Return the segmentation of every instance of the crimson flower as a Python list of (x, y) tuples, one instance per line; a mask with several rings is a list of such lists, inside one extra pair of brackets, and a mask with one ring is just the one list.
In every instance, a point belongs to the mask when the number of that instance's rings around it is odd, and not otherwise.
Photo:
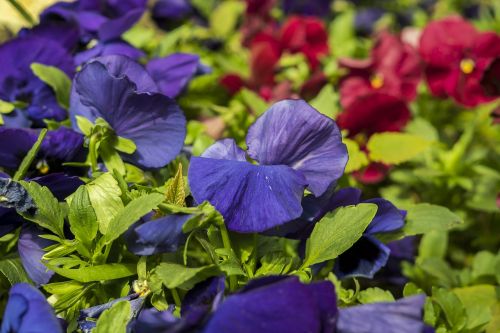
[(360, 95), (364, 95), (374, 91), (382, 92), (402, 99), (406, 101), (412, 101), (416, 96), (416, 89), (417, 85), (420, 80), (422, 70), (419, 56), (416, 50), (410, 45), (402, 41), (400, 37), (386, 32), (384, 32), (379, 35), (375, 45), (371, 52), (370, 58), (361, 60), (345, 58), (339, 61), (340, 66), (349, 70), (349, 74), (342, 81), (340, 90), (342, 106), (347, 107), (357, 99)]
[(430, 23), (424, 30), (421, 37), (419, 51), (425, 63), (425, 74), (430, 89), (433, 95), (441, 97), (451, 97), (457, 102), (465, 106), (472, 107), (496, 98), (487, 94), (481, 85), (481, 79), (485, 71), (495, 59), (500, 56), (500, 38), (495, 32), (480, 32), (475, 29), (472, 24), (457, 16), (453, 16)]

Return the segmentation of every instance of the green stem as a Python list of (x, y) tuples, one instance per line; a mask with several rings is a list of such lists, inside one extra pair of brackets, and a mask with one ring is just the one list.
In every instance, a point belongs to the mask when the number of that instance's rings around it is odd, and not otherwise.
[[(232, 249), (228, 231), (224, 223), (220, 223), (218, 226), (219, 226), (220, 231), (224, 248), (228, 250), (232, 251)], [(229, 276), (229, 287), (230, 291), (232, 291), (236, 290), (237, 286), (237, 281), (236, 276), (232, 275), (233, 276)]]
[(97, 144), (99, 139), (97, 134), (93, 134), (90, 136), (89, 149), (89, 158), (91, 165), (92, 174), (93, 174), (98, 171), (98, 159)]
[(44, 139), (47, 133), (47, 129), (42, 129), (39, 135), (37, 140), (33, 146), (26, 155), (18, 169), (13, 178), (13, 180), (18, 181), (24, 179), (25, 176), (28, 171), (29, 168), (36, 156), (41, 147), (42, 142)]
[(35, 22), (35, 21), (29, 12), (16, 0), (7, 0), (17, 11), (27, 22), (33, 25)]
[(170, 289), (172, 296), (177, 307), (180, 308), (181, 306), (181, 302), (180, 297), (176, 288), (172, 288), (174, 289)]

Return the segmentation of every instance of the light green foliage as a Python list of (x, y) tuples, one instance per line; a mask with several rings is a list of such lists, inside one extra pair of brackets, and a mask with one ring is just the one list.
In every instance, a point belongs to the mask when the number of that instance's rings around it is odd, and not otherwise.
[(407, 222), (403, 229), (405, 235), (414, 235), (426, 233), (433, 230), (444, 231), (451, 229), (458, 226), (463, 223), (463, 220), (458, 216), (445, 207), (424, 203), (411, 206), (407, 210)]
[(302, 267), (306, 267), (329, 260), (334, 259), (352, 246), (361, 236), (377, 212), (377, 206), (374, 204), (360, 204), (355, 206), (341, 207), (328, 214), (316, 224), (310, 237), (307, 241), (306, 248), (306, 255)]
[(47, 133), (47, 129), (42, 129), (39, 135), (37, 140), (30, 150), (28, 152), (18, 169), (13, 178), (13, 180), (19, 180), (23, 179), (41, 147), (41, 145)]
[(369, 156), (372, 161), (381, 162), (388, 164), (399, 164), (411, 160), (430, 147), (431, 142), (419, 136), (405, 133), (399, 133), (385, 132), (383, 133), (377, 133), (371, 136), (367, 144), (367, 147), (369, 151)]
[(382, 302), (390, 302), (395, 301), (394, 297), (391, 293), (390, 291), (381, 289), (376, 287), (372, 287), (374, 288), (368, 288), (359, 292), (357, 296), (358, 301), (363, 304)]
[(166, 184), (165, 197), (165, 203), (172, 204), (180, 206), (185, 206), (185, 199), (186, 195), (185, 186), (185, 181), (183, 175), (183, 170), (182, 165), (180, 162), (177, 172), (174, 177), (169, 179)]
[(204, 280), (209, 277), (218, 275), (221, 273), (216, 265), (211, 265), (194, 268), (174, 263), (164, 262), (157, 266), (153, 271), (151, 279), (153, 288), (155, 287), (159, 289), (159, 282), (170, 289), (177, 288), (188, 290), (192, 288), (195, 284)]
[(47, 266), (58, 274), (64, 277), (77, 281), (85, 283), (95, 281), (101, 281), (117, 279), (132, 276), (136, 274), (136, 264), (123, 264), (113, 263), (109, 264), (83, 267), (81, 268), (65, 268), (57, 267), (51, 264), (47, 264)]
[(71, 197), (71, 200), (68, 200), (69, 206), (69, 211), (68, 218), (71, 231), (75, 237), (89, 248), (97, 234), (98, 228), (97, 217), (92, 207), (87, 188), (86, 186), (82, 185), (77, 190)]
[(226, 37), (233, 32), (238, 19), (244, 11), (245, 7), (244, 3), (237, 1), (226, 1), (221, 3), (211, 12), (209, 20), (211, 30), (215, 36), (220, 37)]
[(68, 109), (69, 107), (69, 102), (71, 87), (71, 81), (69, 77), (61, 70), (57, 67), (44, 65), (39, 63), (33, 63), (31, 66), (32, 71), (38, 78), (51, 87), (54, 91), (58, 102), (61, 107)]
[(330, 118), (335, 119), (340, 111), (338, 106), (339, 100), (339, 95), (334, 89), (332, 84), (326, 84), (321, 90), (318, 95), (309, 102), (311, 106), (326, 116)]
[(346, 173), (350, 173), (361, 169), (369, 164), (369, 162), (365, 152), (361, 151), (359, 146), (356, 141), (345, 138), (344, 137), (343, 141), (347, 148), (349, 158), (345, 170)]
[(91, 332), (96, 333), (107, 333), (111, 332), (118, 333), (126, 333), (127, 324), (130, 318), (131, 312), (131, 306), (129, 302), (125, 301), (120, 301), (115, 304), (109, 309), (105, 310), (100, 316), (98, 320), (95, 329)]

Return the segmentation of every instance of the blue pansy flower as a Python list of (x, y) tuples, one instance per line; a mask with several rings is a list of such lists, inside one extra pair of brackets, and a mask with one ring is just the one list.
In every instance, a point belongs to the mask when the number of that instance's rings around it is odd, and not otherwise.
[(327, 281), (305, 284), (301, 283), (297, 277), (276, 277), (272, 276), (252, 281), (239, 292), (228, 297), (216, 310), (202, 331), (204, 333), (227, 333), (231, 332), (244, 333), (251, 333), (258, 332), (265, 333), (284, 332), (293, 333), (312, 332), (316, 333), (327, 332), (334, 332), (337, 313), (336, 297), (333, 284)]
[(26, 283), (20, 283), (15, 285), (10, 289), (8, 302), (3, 316), (0, 333), (9, 333), (13, 332), (20, 333), (62, 333), (63, 330), (59, 321), (55, 315), (53, 310), (41, 292), (34, 287)]
[(58, 104), (54, 92), (50, 87), (35, 76), (30, 67), (32, 63), (39, 63), (59, 68), (69, 76), (73, 75), (74, 67), (73, 58), (63, 46), (52, 40), (33, 36), (14, 38), (0, 46), (0, 62), (2, 66), (0, 73), (0, 100), (24, 105), (21, 110), (20, 106), (10, 113), (2, 115), (5, 127), (30, 127), (33, 122), (35, 126), (44, 127), (43, 119), (53, 119), (59, 121), (64, 120), (67, 116), (67, 112)]
[(41, 259), (46, 252), (43, 249), (55, 243), (52, 241), (39, 236), (47, 233), (32, 224), (25, 224), (21, 230), (18, 241), (18, 252), (21, 259), (21, 262), (27, 274), (34, 283), (38, 285), (47, 284), (54, 273), (53, 271), (47, 269), (47, 267), (42, 263)]
[(166, 57), (153, 59), (146, 64), (146, 69), (158, 86), (162, 93), (172, 98), (176, 97), (182, 92), (193, 77), (197, 75), (209, 73), (211, 69), (201, 64), (199, 57), (195, 54), (179, 53), (175, 53)]
[(284, 225), (267, 232), (268, 235), (282, 236), (295, 239), (305, 240), (310, 236), (315, 224), (328, 213), (342, 206), (355, 205), (363, 202), (376, 204), (378, 209), (375, 216), (361, 238), (349, 249), (336, 259), (334, 270), (336, 275), (340, 278), (352, 277), (357, 276), (370, 278), (387, 263), (390, 252), (389, 247), (378, 240), (374, 235), (394, 231), (404, 227), (405, 212), (398, 209), (391, 203), (385, 199), (377, 198), (366, 200), (361, 200), (361, 190), (354, 188), (346, 188), (336, 191), (332, 185), (322, 196), (316, 197), (309, 195), (303, 199), (302, 204), (304, 211), (301, 217)]
[(116, 135), (133, 141), (137, 148), (133, 154), (124, 154), (123, 159), (133, 164), (147, 168), (157, 168), (165, 166), (179, 153), (183, 145), (186, 132), (186, 120), (181, 110), (174, 100), (157, 92), (157, 86), (144, 69), (132, 60), (123, 56), (109, 56), (95, 59), (84, 65), (82, 69), (75, 77), (71, 94), (70, 113), (74, 129), (79, 131), (75, 116), (81, 116), (93, 122), (98, 118), (104, 119), (110, 126)]
[(331, 12), (330, 6), (332, 1), (330, 0), (283, 0), (283, 9), (286, 14), (297, 14), (314, 16), (318, 16), (320, 17), (329, 15)]
[[(46, 136), (43, 141), (39, 152), (37, 156), (41, 163), (38, 167), (43, 174), (49, 172), (47, 160), (57, 161), (59, 163), (73, 161), (83, 150), (83, 136), (69, 128), (65, 127), (61, 127), (57, 129), (48, 131)], [(0, 167), (13, 170), (18, 168), (23, 159), (36, 141), (39, 135), (39, 131), (34, 129), (24, 128), (12, 128), (0, 127)]]
[(306, 187), (316, 196), (322, 195), (332, 183), (342, 176), (347, 160), (347, 151), (336, 123), (331, 119), (323, 115), (302, 100), (284, 100), (273, 105), (251, 126), (247, 135), (248, 156), (260, 164), (254, 164), (247, 161), (246, 153), (231, 139), (220, 140), (210, 147), (199, 157), (192, 157), (188, 174), (192, 195), (198, 203), (207, 200), (222, 214), (229, 230), (240, 232), (260, 232), (283, 224), (299, 217), (302, 213), (301, 198)]
[(425, 300), (425, 295), (417, 295), (411, 297), (403, 298), (395, 302), (384, 302), (367, 304), (340, 309), (339, 314), (336, 333), (398, 333), (402, 332), (417, 333), (429, 332), (422, 319), (423, 315), (423, 307)]
[(195, 287), (188, 291), (182, 302), (181, 309), (181, 318), (174, 316), (173, 312), (174, 308), (172, 307), (165, 311), (158, 311), (153, 308), (141, 311), (134, 325), (134, 331), (137, 333), (162, 332), (177, 333), (187, 333), (195, 331), (198, 332), (206, 322), (212, 312), (216, 311), (223, 298), (225, 287), (225, 280), (223, 276), (210, 278), (195, 285)]
[(143, 223), (138, 223), (130, 228), (125, 235), (128, 249), (134, 254), (143, 256), (152, 255), (158, 253), (162, 253), (175, 252), (181, 245), (185, 243), (186, 237), (182, 230), (184, 225), (193, 215), (169, 215), (153, 220), (147, 221)]
[(195, 11), (191, 4), (189, 0), (158, 0), (155, 4), (152, 10), (152, 17), (157, 23), (161, 27), (167, 29), (172, 28), (178, 25), (195, 13)]

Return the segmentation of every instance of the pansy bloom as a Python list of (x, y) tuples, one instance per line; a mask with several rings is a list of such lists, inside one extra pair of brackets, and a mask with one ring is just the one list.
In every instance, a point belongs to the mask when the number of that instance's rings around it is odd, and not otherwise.
[(52, 308), (47, 301), (42, 293), (34, 287), (26, 283), (20, 283), (13, 286), (9, 292), (9, 299), (3, 315), (0, 332), (5, 333), (13, 332), (20, 333), (44, 333), (48, 332), (59, 333), (63, 332), (61, 325), (56, 317)]
[(59, 68), (71, 77), (74, 70), (73, 59), (66, 49), (52, 40), (33, 36), (14, 38), (0, 46), (0, 62), (2, 66), (0, 73), (0, 99), (17, 104), (18, 108), (7, 114), (2, 114), (4, 126), (11, 127), (30, 127), (33, 122), (36, 127), (44, 127), (43, 119), (52, 119), (58, 121), (64, 120), (68, 113), (59, 105), (52, 89), (46, 84), (36, 77), (30, 67), (32, 63), (38, 63)]
[(75, 131), (80, 131), (75, 117), (79, 116), (95, 122), (97, 118), (101, 118), (109, 124), (110, 128), (116, 135), (133, 141), (137, 147), (134, 153), (122, 155), (125, 161), (147, 168), (159, 168), (169, 163), (180, 151), (184, 142), (186, 121), (182, 112), (174, 100), (158, 92), (156, 84), (143, 67), (126, 57), (122, 56), (109, 56), (97, 58), (83, 66), (82, 70), (75, 76), (71, 98), (70, 113)]
[(348, 69), (349, 73), (346, 77), (342, 79), (340, 92), (342, 105), (347, 108), (359, 97), (377, 91), (383, 93), (408, 101), (413, 100), (416, 96), (416, 88), (421, 76), (421, 68), (420, 59), (416, 50), (411, 46), (402, 41), (399, 37), (386, 32), (384, 32), (379, 35), (375, 45), (371, 52), (370, 58), (362, 60), (350, 59), (340, 59), (339, 63), (341, 67)]
[[(322, 195), (332, 183), (342, 176), (347, 160), (347, 150), (341, 139), (341, 134), (335, 122), (317, 111), (302, 100), (284, 100), (271, 106), (249, 129), (246, 140), (248, 148), (247, 153), (238, 147), (234, 140), (226, 139), (217, 142), (206, 150), (201, 157), (192, 157), (188, 175), (192, 193), (197, 202), (208, 200), (222, 214), (229, 229), (238, 232), (260, 232), (287, 222), (300, 216), (302, 212), (301, 201), (306, 186), (314, 195)], [(254, 164), (247, 161), (247, 155), (251, 158), (260, 164)]]
[(430, 89), (433, 95), (440, 97), (451, 97), (457, 102), (465, 106), (472, 107), (493, 100), (495, 96), (489, 96), (481, 86), (481, 79), (485, 71), (495, 59), (500, 56), (500, 36), (494, 32), (478, 32), (473, 25), (459, 17), (449, 17), (428, 24), (421, 35), (420, 44), (420, 53), (426, 65), (425, 74)]

